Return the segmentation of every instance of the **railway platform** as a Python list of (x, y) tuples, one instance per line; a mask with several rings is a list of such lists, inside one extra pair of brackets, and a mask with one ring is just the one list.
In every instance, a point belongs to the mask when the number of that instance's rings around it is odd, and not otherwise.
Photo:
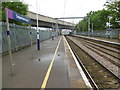
[(49, 39), (41, 42), (41, 47), (40, 51), (38, 51), (35, 43), (32, 47), (28, 47), (16, 52), (12, 53), (13, 59), (13, 63), (15, 64), (13, 68), (13, 75), (11, 76), (10, 64), (9, 55), (5, 55), (2, 57), (2, 61), (3, 69), (2, 68), (3, 73), (2, 78), (3, 78), (2, 83), (3, 88), (44, 88), (91, 88), (91, 86), (88, 81), (85, 75), (82, 70), (78, 68), (78, 65), (76, 65), (75, 57), (72, 54), (70, 48), (65, 39), (64, 36), (58, 36), (60, 37), (55, 37), (55, 40)]
[(99, 40), (105, 42), (103, 41), (107, 42), (118, 43), (120, 43), (120, 39), (118, 39), (110, 38), (110, 39), (102, 37), (94, 37), (88, 36), (76, 35), (77, 36), (83, 37), (91, 39)]

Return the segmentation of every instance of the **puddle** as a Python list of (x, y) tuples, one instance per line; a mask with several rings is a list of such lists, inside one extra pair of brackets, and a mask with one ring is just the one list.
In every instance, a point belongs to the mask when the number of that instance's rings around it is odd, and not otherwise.
[(38, 59), (38, 61), (41, 61), (41, 59)]

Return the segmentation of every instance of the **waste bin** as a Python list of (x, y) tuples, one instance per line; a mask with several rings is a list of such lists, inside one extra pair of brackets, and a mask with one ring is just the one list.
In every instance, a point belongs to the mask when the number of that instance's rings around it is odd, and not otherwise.
[(120, 34), (119, 32), (118, 39), (120, 39)]

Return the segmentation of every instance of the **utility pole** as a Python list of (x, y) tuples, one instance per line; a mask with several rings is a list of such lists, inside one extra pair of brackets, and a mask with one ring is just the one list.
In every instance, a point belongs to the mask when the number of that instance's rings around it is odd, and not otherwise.
[(54, 26), (52, 21), (52, 40), (54, 40)]
[(109, 15), (109, 29), (110, 27), (110, 21), (111, 17)]
[(56, 24), (56, 26), (57, 24), (56, 29), (58, 36), (59, 36), (58, 24), (58, 18)]
[(88, 18), (88, 36), (90, 36), (90, 18)]
[(92, 37), (93, 35), (93, 22), (92, 24)]

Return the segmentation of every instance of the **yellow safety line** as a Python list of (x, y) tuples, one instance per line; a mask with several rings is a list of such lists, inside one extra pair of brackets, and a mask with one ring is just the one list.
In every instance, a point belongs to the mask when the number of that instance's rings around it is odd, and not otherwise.
[(55, 58), (57, 52), (62, 38), (62, 36), (59, 41), (56, 49), (53, 57), (49, 67), (45, 77), (41, 87), (41, 90), (45, 90), (43, 89), (46, 88), (46, 85), (51, 71)]
[(66, 48), (65, 37), (63, 35), (64, 41), (64, 46), (65, 52), (67, 52)]

